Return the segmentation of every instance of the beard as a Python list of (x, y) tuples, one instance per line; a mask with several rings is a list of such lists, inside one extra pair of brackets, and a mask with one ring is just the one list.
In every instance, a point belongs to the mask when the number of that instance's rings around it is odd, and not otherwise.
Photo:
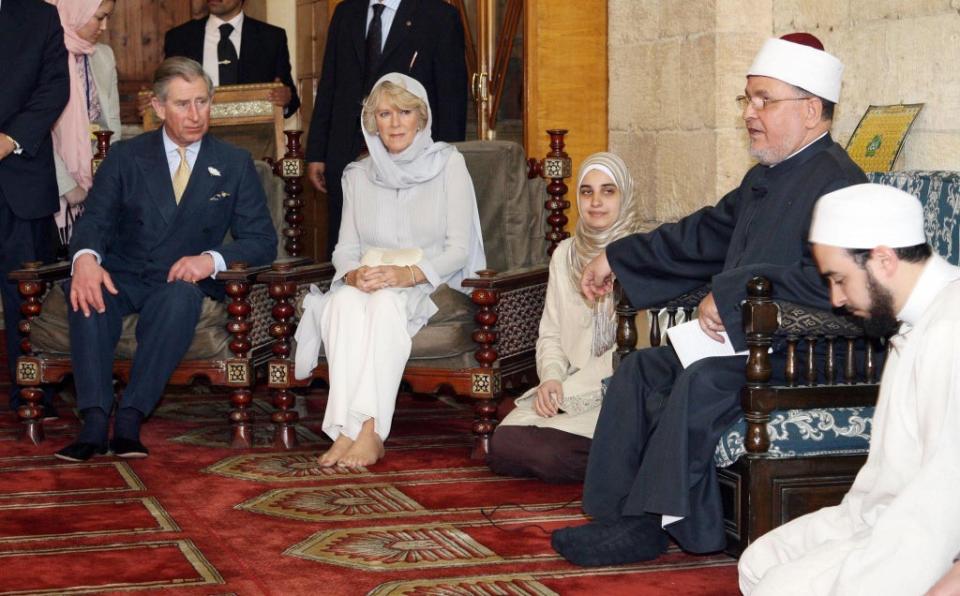
[(871, 303), (869, 310), (869, 317), (864, 319), (863, 324), (866, 335), (873, 338), (886, 337), (895, 333), (899, 326), (894, 310), (892, 293), (881, 285), (877, 281), (870, 271), (866, 269), (867, 277), (867, 288)]

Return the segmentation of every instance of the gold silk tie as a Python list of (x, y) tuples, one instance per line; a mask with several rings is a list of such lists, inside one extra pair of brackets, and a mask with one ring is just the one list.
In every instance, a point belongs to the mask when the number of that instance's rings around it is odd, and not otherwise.
[(187, 159), (186, 152), (186, 148), (178, 146), (177, 150), (180, 156), (180, 163), (173, 177), (172, 182), (176, 203), (179, 204), (189, 181), (191, 171)]

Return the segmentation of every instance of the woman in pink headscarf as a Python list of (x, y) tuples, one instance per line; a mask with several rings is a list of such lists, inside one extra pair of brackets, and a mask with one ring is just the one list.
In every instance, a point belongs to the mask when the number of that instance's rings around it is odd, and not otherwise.
[(115, 0), (46, 0), (57, 7), (65, 34), (65, 44), (69, 54), (70, 85), (71, 91), (67, 106), (52, 130), (61, 209), (56, 218), (62, 245), (67, 245), (73, 220), (82, 212), (82, 204), (92, 184), (91, 163), (94, 145), (92, 131), (106, 129), (114, 132), (112, 140), (119, 139), (120, 133), (119, 99), (116, 64), (113, 52), (109, 46), (97, 42), (106, 27), (115, 6)]

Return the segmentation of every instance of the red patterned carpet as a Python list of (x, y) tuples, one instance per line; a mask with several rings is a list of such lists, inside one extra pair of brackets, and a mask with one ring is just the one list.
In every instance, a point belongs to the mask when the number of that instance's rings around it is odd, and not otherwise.
[[(402, 397), (384, 461), (363, 471), (324, 470), (315, 466), (316, 456), (329, 442), (319, 436), (323, 397), (319, 391), (307, 399), (311, 414), (300, 429), (301, 449), (286, 453), (269, 447), (269, 425), (263, 422), (256, 437), (261, 446), (244, 453), (227, 449), (226, 398), (212, 395), (169, 395), (144, 430), (144, 441), (153, 451), (148, 459), (125, 461), (106, 455), (78, 465), (61, 462), (50, 455), (72, 439), (78, 425), (67, 403), (61, 409), (64, 418), (47, 425), (47, 441), (39, 448), (18, 441), (19, 428), (6, 411), (0, 424), (0, 595), (121, 593), (195, 595), (391, 595), (434, 594), (495, 595), (597, 594), (608, 595), (737, 594), (735, 560), (723, 555), (696, 557), (673, 550), (653, 563), (601, 569), (580, 569), (565, 562), (550, 548), (548, 530), (584, 521), (579, 509), (581, 486), (555, 486), (494, 476), (483, 465), (468, 458), (469, 407), (445, 401)], [(270, 409), (260, 398), (254, 404), (261, 413)], [(496, 527), (484, 516), (500, 505), (493, 515)]]

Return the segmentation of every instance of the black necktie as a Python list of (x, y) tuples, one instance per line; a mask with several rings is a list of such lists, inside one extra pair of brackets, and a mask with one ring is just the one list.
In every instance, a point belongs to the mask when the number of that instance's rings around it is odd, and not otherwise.
[(226, 23), (219, 26), (220, 34), (220, 39), (217, 46), (217, 53), (219, 68), (219, 85), (233, 85), (238, 83), (238, 73), (239, 65), (237, 53), (234, 45), (228, 38), (235, 28), (231, 25)]
[(381, 56), (382, 40), (382, 29), (381, 16), (385, 7), (384, 4), (378, 2), (372, 6), (374, 13), (367, 32), (366, 41), (366, 79), (369, 83), (372, 79)]

